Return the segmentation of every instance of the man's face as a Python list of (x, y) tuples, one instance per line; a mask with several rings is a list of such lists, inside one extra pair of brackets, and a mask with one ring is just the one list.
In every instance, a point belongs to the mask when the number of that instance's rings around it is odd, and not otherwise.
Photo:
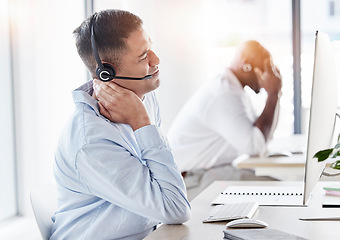
[(249, 86), (255, 93), (259, 93), (261, 88), (260, 83), (261, 79), (258, 79), (257, 75), (255, 74), (256, 73), (252, 71), (252, 79), (249, 84)]
[(116, 72), (117, 76), (138, 77), (143, 77), (147, 75), (152, 75), (152, 78), (143, 80), (129, 80), (116, 79), (112, 80), (121, 86), (131, 90), (137, 94), (141, 98), (147, 93), (158, 88), (160, 83), (159, 76), (159, 72), (158, 65), (160, 61), (156, 54), (151, 50), (151, 40), (142, 27), (141, 28), (131, 33), (127, 40), (126, 39), (127, 49), (122, 55), (121, 67)]

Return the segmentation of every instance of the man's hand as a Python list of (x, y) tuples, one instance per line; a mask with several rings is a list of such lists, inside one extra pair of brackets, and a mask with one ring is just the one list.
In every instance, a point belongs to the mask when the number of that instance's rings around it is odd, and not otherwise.
[(277, 66), (274, 65), (271, 59), (268, 58), (264, 60), (264, 69), (263, 73), (257, 66), (254, 70), (256, 75), (259, 80), (260, 87), (262, 87), (267, 91), (268, 95), (274, 95), (278, 96), (281, 94), (282, 82), (282, 78), (279, 70)]
[(93, 86), (95, 94), (99, 102), (98, 103), (100, 109), (100, 113), (111, 121), (117, 123), (122, 123), (130, 125), (134, 131), (144, 126), (152, 124), (151, 123), (145, 107), (141, 100), (135, 93), (128, 89), (122, 87), (112, 81), (108, 82), (103, 82), (94, 78), (93, 82)]
[(264, 108), (261, 114), (255, 122), (254, 125), (260, 129), (264, 136), (267, 141), (270, 138), (277, 124), (279, 112), (279, 101), (281, 94), (282, 82), (282, 78), (278, 67), (274, 65), (270, 59), (264, 59), (264, 69), (263, 73), (258, 67), (254, 69), (256, 75), (259, 80), (259, 85), (264, 88), (267, 92), (268, 96), (267, 95), (267, 100)]

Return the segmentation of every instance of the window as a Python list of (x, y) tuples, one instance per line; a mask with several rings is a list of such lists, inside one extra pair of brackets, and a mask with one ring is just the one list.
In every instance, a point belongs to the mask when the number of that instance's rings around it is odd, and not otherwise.
[(329, 16), (332, 17), (340, 17), (340, 1), (338, 0), (332, 0), (330, 1), (329, 2)]
[(13, 95), (11, 71), (10, 33), (9, 26), (9, 7), (7, 1), (1, 1), (0, 6), (0, 14), (1, 18), (0, 25), (1, 32), (0, 45), (0, 70), (2, 77), (1, 82), (0, 107), (1, 111), (0, 126), (0, 190), (1, 197), (0, 200), (0, 221), (8, 217), (16, 215), (17, 211), (16, 193), (15, 168), (15, 157), (14, 134), (14, 124)]
[[(0, 220), (16, 215), (27, 216), (33, 215), (29, 199), (29, 195), (32, 188), (42, 183), (53, 182), (53, 168), (54, 152), (62, 129), (74, 108), (72, 101), (71, 91), (85, 82), (85, 70), (75, 48), (72, 32), (84, 19), (84, 6), (83, 1), (45, 1), (41, 2), (35, 1), (14, 1), (6, 0), (0, 2), (0, 28), (1, 32), (0, 45), (0, 61), (1, 83), (0, 106), (1, 111), (0, 130)], [(14, 120), (14, 109), (16, 119)]]

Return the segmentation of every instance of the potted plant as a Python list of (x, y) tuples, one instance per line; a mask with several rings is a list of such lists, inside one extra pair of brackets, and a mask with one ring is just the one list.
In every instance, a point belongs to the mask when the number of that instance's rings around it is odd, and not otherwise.
[(338, 170), (340, 170), (340, 160), (336, 160), (340, 155), (340, 135), (339, 133), (337, 140), (337, 144), (332, 148), (321, 150), (316, 153), (313, 157), (318, 159), (318, 162), (321, 162), (331, 158), (335, 159), (336, 161), (333, 162), (329, 167)]

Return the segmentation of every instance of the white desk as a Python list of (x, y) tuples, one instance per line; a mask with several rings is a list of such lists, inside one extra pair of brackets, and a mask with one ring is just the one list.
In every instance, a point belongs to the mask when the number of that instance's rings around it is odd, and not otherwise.
[[(331, 240), (340, 239), (340, 221), (301, 221), (298, 217), (311, 217), (316, 216), (321, 217), (340, 216), (340, 208), (329, 208), (325, 209), (321, 207), (323, 193), (322, 186), (330, 183), (326, 182), (319, 182), (313, 194), (313, 196), (308, 207), (282, 207), (260, 206), (253, 218), (262, 220), (268, 223), (269, 227), (300, 236), (312, 240)], [(210, 203), (215, 199), (215, 197), (229, 185), (272, 185), (276, 186), (295, 183), (283, 182), (238, 182), (216, 181), (206, 189), (191, 202), (192, 210), (192, 215), (189, 221), (181, 225), (162, 225), (155, 231), (148, 236), (145, 240), (180, 240), (222, 240), (226, 222), (210, 223), (202, 223), (202, 221), (208, 214), (212, 207)]]
[(306, 155), (301, 153), (302, 152), (305, 152), (307, 143), (307, 137), (304, 135), (292, 135), (292, 136), (273, 139), (268, 144), (268, 149), (269, 153), (296, 152), (301, 152), (299, 154), (294, 154), (288, 157), (286, 156), (267, 157), (263, 156), (251, 156), (243, 155), (238, 158), (233, 162), (233, 166), (240, 169), (247, 168), (254, 169), (257, 176), (271, 176), (275, 178), (280, 180), (291, 181), (303, 181), (304, 177), (304, 170), (306, 158)]
[(304, 177), (304, 170), (306, 158), (305, 159), (305, 154), (294, 154), (289, 157), (250, 157), (246, 155), (242, 155), (233, 162), (233, 167), (241, 169), (254, 169), (257, 176), (270, 176), (275, 178), (279, 180), (290, 181), (303, 181)]
[[(241, 169), (255, 169), (255, 176), (270, 176), (282, 181), (303, 181), (304, 179), (305, 163), (306, 159), (305, 154), (294, 154), (289, 157), (250, 157), (246, 155), (242, 155), (233, 162), (233, 167)], [(322, 176), (319, 181), (340, 181), (340, 176), (328, 177)], [(333, 160), (331, 159), (326, 165), (326, 172), (334, 174), (340, 171), (329, 168), (330, 165)]]

